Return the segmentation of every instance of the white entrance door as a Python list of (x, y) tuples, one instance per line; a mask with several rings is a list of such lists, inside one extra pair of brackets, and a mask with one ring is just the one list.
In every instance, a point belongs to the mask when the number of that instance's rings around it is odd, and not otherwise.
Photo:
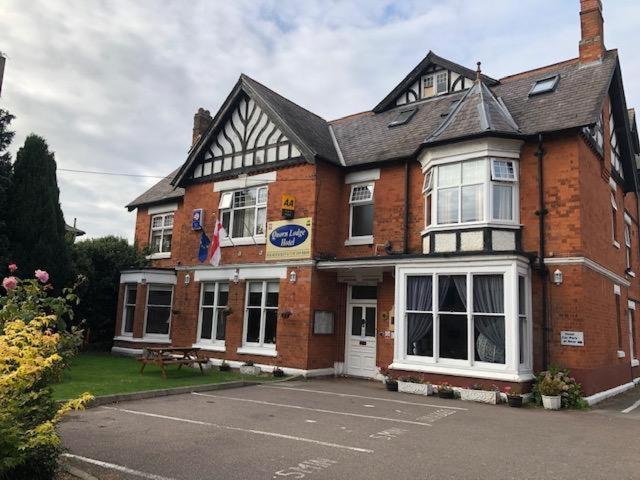
[(368, 302), (359, 302), (352, 300), (348, 306), (347, 317), (346, 368), (346, 375), (371, 378), (375, 376), (377, 372), (376, 367), (376, 304)]

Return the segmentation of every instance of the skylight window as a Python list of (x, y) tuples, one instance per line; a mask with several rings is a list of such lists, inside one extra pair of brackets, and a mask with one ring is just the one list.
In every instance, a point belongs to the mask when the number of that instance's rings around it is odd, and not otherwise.
[(529, 93), (529, 96), (537, 95), (543, 93), (550, 92), (554, 91), (557, 86), (559, 80), (559, 76), (555, 74), (555, 76), (542, 79), (535, 82), (532, 87)]
[(396, 117), (387, 127), (392, 127), (402, 125), (408, 123), (409, 121), (417, 111), (417, 108), (411, 108), (413, 109), (402, 110)]

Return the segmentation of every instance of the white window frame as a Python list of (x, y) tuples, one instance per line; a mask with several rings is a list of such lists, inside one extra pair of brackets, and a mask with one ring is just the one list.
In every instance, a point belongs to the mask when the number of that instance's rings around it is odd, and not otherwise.
[[(372, 244), (374, 240), (373, 230), (375, 215), (375, 182), (361, 182), (352, 184), (351, 187), (349, 197), (349, 223), (348, 238), (345, 242), (345, 245), (359, 245)], [(374, 206), (374, 214), (372, 220), (372, 234), (368, 235), (352, 236), (353, 219), (353, 211), (355, 206), (369, 205), (370, 204)], [(360, 200), (353, 200), (354, 191), (360, 187), (366, 187), (371, 189), (371, 198)]]
[(617, 189), (612, 185), (611, 199), (612, 211), (611, 223), (612, 229), (612, 243), (614, 247), (620, 249), (620, 244), (617, 239), (618, 215), (618, 208), (615, 196)]
[[(519, 165), (517, 160), (510, 158), (488, 157), (482, 157), (453, 162), (440, 162), (432, 164), (425, 174), (432, 172), (432, 188), (428, 192), (425, 188), (427, 178), (423, 184), (423, 193), (425, 197), (425, 229), (422, 233), (434, 230), (447, 230), (453, 228), (467, 228), (477, 226), (519, 226)], [(458, 189), (458, 222), (452, 223), (438, 223), (437, 213), (438, 209), (438, 190), (449, 188), (456, 188), (456, 186), (444, 187), (439, 187), (439, 167), (454, 164), (462, 165), (462, 163), (477, 160), (485, 160), (485, 174), (482, 181), (483, 187), (483, 219), (476, 221), (462, 222), (462, 187), (466, 185), (462, 183), (462, 175)], [(511, 186), (512, 219), (508, 220), (497, 219), (493, 218), (493, 190), (494, 186), (502, 184)], [(494, 161), (500, 161), (511, 162), (514, 170), (514, 178), (506, 180), (493, 180)], [(426, 196), (431, 194), (431, 225), (426, 221), (429, 217), (426, 211), (428, 204)], [(467, 185), (476, 185), (481, 183), (475, 182)]]
[[(132, 337), (134, 329), (135, 323), (135, 316), (137, 300), (137, 284), (129, 283), (124, 284), (124, 294), (122, 315), (121, 330), (121, 335), (124, 336)], [(129, 332), (125, 331), (126, 320), (127, 312), (127, 307), (131, 306), (135, 307), (134, 308), (134, 317), (132, 321), (132, 330)], [(136, 303), (133, 304), (127, 303), (128, 293), (131, 289), (136, 292)]]
[(624, 231), (625, 257), (626, 273), (632, 276), (636, 276), (635, 275), (632, 270), (632, 251), (631, 228), (631, 219), (625, 212), (624, 217)]
[[(173, 312), (174, 286), (166, 284), (148, 284), (147, 289), (145, 303), (145, 312), (143, 330), (143, 340), (147, 340), (151, 341), (158, 340), (169, 340), (171, 336), (172, 316)], [(147, 327), (148, 310), (149, 306), (166, 307), (165, 305), (149, 305), (149, 295), (151, 290), (157, 290), (170, 291), (171, 295), (169, 309), (168, 334), (147, 333), (146, 327)]]
[[(200, 289), (199, 314), (198, 318), (197, 339), (197, 346), (207, 349), (213, 349), (221, 351), (225, 351), (226, 341), (226, 327), (225, 330), (225, 338), (221, 340), (216, 338), (216, 334), (218, 325), (219, 318), (228, 307), (230, 282), (223, 281), (218, 282), (202, 282)], [(205, 309), (213, 309), (212, 322), (211, 339), (202, 338), (203, 313)], [(206, 288), (212, 285), (214, 286), (214, 301), (213, 305), (203, 305)], [(227, 305), (220, 306), (219, 301), (219, 296), (221, 285), (226, 285), (227, 291)]]
[[(148, 257), (149, 259), (170, 258), (173, 245), (173, 235), (175, 216), (173, 211), (171, 212), (158, 213), (151, 215), (150, 222), (150, 226), (149, 245), (153, 246), (153, 240), (154, 232), (160, 232), (160, 250), (157, 252), (151, 252)], [(164, 237), (169, 229), (172, 235), (171, 246), (169, 250), (163, 250)], [(161, 224), (158, 228), (153, 226), (155, 218), (161, 218)], [(166, 217), (171, 217), (171, 226), (165, 226)]]
[[(518, 260), (497, 260), (488, 257), (470, 262), (463, 259), (419, 265), (396, 267), (396, 330), (394, 350), (394, 360), (391, 368), (400, 370), (436, 373), (501, 380), (521, 381), (533, 379), (531, 343), (532, 339), (530, 270), (526, 262)], [(503, 275), (505, 307), (504, 312), (505, 322), (505, 364), (497, 364), (474, 360), (474, 328), (472, 307), (467, 308), (467, 326), (468, 360), (439, 358), (439, 329), (437, 296), (438, 286), (436, 279), (438, 275), (466, 275), (468, 287), (472, 275)], [(407, 338), (406, 315), (406, 294), (407, 276), (434, 275), (432, 308), (434, 317), (433, 323), (434, 357), (427, 357), (407, 354), (406, 347)], [(525, 275), (525, 289), (527, 322), (525, 336), (527, 342), (523, 364), (519, 360), (518, 275)], [(467, 305), (473, 306), (472, 288), (468, 288)]]
[[(243, 354), (250, 354), (276, 356), (276, 344), (265, 343), (264, 338), (266, 322), (266, 310), (272, 310), (279, 311), (279, 305), (276, 307), (270, 307), (266, 306), (268, 290), (268, 284), (274, 284), (278, 285), (278, 303), (280, 303), (280, 281), (277, 279), (269, 279), (265, 280), (247, 280), (245, 288), (245, 298), (242, 343), (242, 347), (238, 348), (237, 352)], [(259, 342), (248, 342), (247, 337), (248, 317), (250, 308), (255, 309), (260, 308), (260, 321)], [(250, 284), (262, 284), (262, 290), (261, 303), (260, 307), (254, 306), (249, 306)], [(277, 341), (277, 331), (278, 315), (276, 315), (276, 343)]]
[[(221, 242), (221, 246), (225, 247), (230, 246), (257, 244), (264, 244), (266, 240), (267, 210), (268, 202), (268, 186), (262, 185), (248, 187), (232, 190), (228, 190), (221, 192), (218, 209), (221, 222), (225, 213), (229, 212), (229, 228), (227, 231), (227, 236)], [(234, 212), (240, 210), (249, 210), (254, 209), (254, 226), (253, 235), (236, 237), (232, 236), (232, 232), (234, 219)], [(255, 195), (256, 201), (255, 205), (243, 207), (233, 207), (233, 200), (236, 193), (248, 190), (255, 190)], [(264, 222), (258, 223), (258, 212), (264, 209)], [(259, 201), (261, 191), (264, 191), (264, 201)], [(262, 233), (257, 233), (260, 225), (262, 228)]]
[(638, 353), (637, 349), (636, 340), (634, 337), (634, 331), (637, 327), (636, 320), (636, 302), (628, 300), (628, 329), (630, 348), (630, 354), (632, 366), (640, 366), (640, 362), (638, 360)]
[(611, 104), (610, 108), (609, 119), (609, 137), (610, 157), (611, 167), (620, 177), (624, 179), (624, 174), (622, 169), (622, 165), (621, 158), (619, 142), (617, 137), (615, 121), (613, 114), (613, 109)]
[[(447, 70), (442, 70), (440, 71), (434, 72), (433, 77), (434, 75), (434, 81), (433, 79), (434, 87), (435, 96), (447, 94), (449, 90), (449, 86), (448, 83), (449, 79), (448, 72)], [(441, 76), (439, 75), (444, 75), (445, 90), (443, 91), (439, 91), (438, 88), (438, 76)]]

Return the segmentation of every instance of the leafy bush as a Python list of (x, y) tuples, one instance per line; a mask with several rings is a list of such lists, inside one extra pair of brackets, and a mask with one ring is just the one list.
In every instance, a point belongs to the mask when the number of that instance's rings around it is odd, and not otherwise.
[(424, 383), (422, 378), (418, 376), (403, 376), (405, 377), (401, 377), (398, 379), (402, 382), (420, 384)]
[(560, 395), (562, 408), (571, 408), (578, 409), (587, 408), (589, 404), (584, 400), (582, 389), (580, 384), (576, 382), (575, 378), (571, 377), (569, 369), (560, 369), (552, 365), (548, 371), (540, 372), (537, 376), (532, 391), (535, 401), (538, 405), (542, 405), (542, 395), (549, 396)]
[(67, 411), (82, 408), (92, 397), (87, 393), (60, 406), (53, 400), (51, 385), (59, 379), (70, 357), (79, 345), (81, 334), (78, 330), (67, 331), (63, 329), (65, 316), (71, 315), (69, 303), (78, 301), (72, 289), (66, 289), (65, 297), (59, 298), (48, 297), (47, 292), (51, 290), (46, 272), (37, 271), (37, 280), (21, 280), (13, 276), (5, 278), (2, 283), (7, 295), (0, 298), (0, 453), (0, 479), (51, 479), (55, 473), (61, 445), (55, 426)]

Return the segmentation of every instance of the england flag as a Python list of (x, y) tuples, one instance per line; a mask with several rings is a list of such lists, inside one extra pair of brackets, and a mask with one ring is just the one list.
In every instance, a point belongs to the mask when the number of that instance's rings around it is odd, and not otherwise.
[(210, 246), (209, 253), (210, 258), (209, 259), (210, 264), (214, 266), (219, 266), (221, 259), (221, 240), (227, 236), (226, 232), (222, 225), (222, 224), (218, 218), (215, 224)]

